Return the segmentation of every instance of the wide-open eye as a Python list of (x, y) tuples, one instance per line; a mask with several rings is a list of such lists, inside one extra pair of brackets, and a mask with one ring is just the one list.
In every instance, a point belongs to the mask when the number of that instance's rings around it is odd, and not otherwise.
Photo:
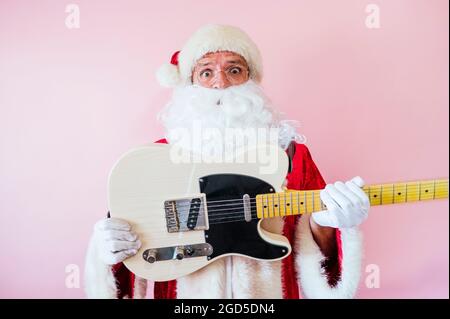
[(241, 69), (240, 67), (232, 67), (229, 71), (232, 75), (236, 75), (240, 74), (242, 70)]
[(207, 70), (204, 70), (200, 72), (200, 76), (203, 78), (209, 78), (212, 74), (212, 73), (210, 69), (205, 69)]

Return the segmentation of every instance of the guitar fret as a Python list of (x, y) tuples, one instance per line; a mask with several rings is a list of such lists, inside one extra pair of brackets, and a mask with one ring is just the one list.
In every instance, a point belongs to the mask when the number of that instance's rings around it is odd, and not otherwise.
[(303, 204), (304, 202), (304, 209), (305, 207), (304, 212), (304, 213), (308, 213), (307, 206), (307, 199), (306, 194), (307, 194), (305, 190), (304, 195), (304, 200)]
[(272, 218), (273, 216), (273, 194), (270, 194), (269, 197), (269, 217)]
[(408, 200), (408, 183), (406, 183), (405, 192), (405, 202), (409, 201)]
[(435, 199), (436, 189), (436, 180), (433, 180), (433, 201)]
[(421, 201), (421, 187), (422, 183), (418, 182), (419, 194), (419, 201)]
[(278, 202), (275, 205), (276, 211), (275, 209), (274, 215), (278, 217), (280, 216), (279, 203), (280, 205), (279, 200), (279, 195), (280, 194), (276, 193)]
[(395, 189), (394, 184), (390, 184), (390, 185), (392, 188), (391, 203), (389, 204), (394, 204), (395, 202)]
[(380, 203), (382, 206), (383, 202), (383, 184), (381, 184), (381, 188), (380, 199)]
[(282, 217), (283, 215), (283, 211), (281, 203), (280, 194), (281, 193), (277, 193), (278, 203), (278, 211), (279, 217)]
[(263, 201), (264, 199), (264, 195), (262, 196), (260, 196), (261, 201), (260, 204), (260, 208), (262, 209), (261, 218), (264, 218), (264, 205)]
[(315, 205), (314, 200), (314, 191), (312, 191), (312, 212), (316, 211), (314, 209), (315, 206), (313, 205)]
[(292, 191), (290, 194), (291, 204), (290, 205), (291, 215), (293, 215), (293, 211), (292, 208), (293, 204), (292, 197)]
[(278, 196), (277, 194), (278, 198), (278, 207), (279, 215), (280, 217), (284, 216), (281, 209), (280, 194), (278, 193), (277, 192)]
[(264, 216), (268, 218), (270, 217), (269, 214), (269, 208), (268, 195), (265, 196), (266, 200), (267, 214), (267, 216)]

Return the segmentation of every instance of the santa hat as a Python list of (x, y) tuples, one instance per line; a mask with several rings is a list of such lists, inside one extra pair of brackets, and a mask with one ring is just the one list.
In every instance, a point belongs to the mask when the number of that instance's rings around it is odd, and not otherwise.
[(165, 87), (174, 87), (180, 85), (186, 85), (191, 83), (191, 77), (193, 69), (197, 61), (206, 54), (210, 52), (225, 51), (230, 51), (241, 55), (246, 61), (249, 66), (251, 79), (258, 83), (262, 80), (262, 62), (260, 53), (256, 45), (245, 32), (236, 27), (224, 25), (207, 25), (196, 31), (181, 50), (173, 53), (170, 63), (163, 64), (157, 71), (156, 75), (160, 84)]

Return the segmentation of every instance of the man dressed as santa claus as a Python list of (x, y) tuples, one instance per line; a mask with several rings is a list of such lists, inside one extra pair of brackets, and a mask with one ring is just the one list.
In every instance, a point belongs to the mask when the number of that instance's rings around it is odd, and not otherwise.
[[(265, 220), (264, 229), (287, 237), (293, 249), (289, 257), (276, 261), (262, 261), (239, 256), (224, 257), (193, 273), (175, 280), (154, 283), (154, 298), (351, 298), (355, 295), (360, 278), (362, 250), (362, 240), (358, 226), (368, 217), (369, 199), (361, 189), (363, 182), (360, 176), (346, 182), (338, 182), (326, 185), (309, 152), (291, 121), (283, 121), (280, 116), (271, 106), (259, 85), (262, 78), (262, 65), (260, 53), (254, 42), (241, 30), (235, 27), (222, 25), (208, 25), (195, 32), (182, 49), (173, 55), (171, 61), (160, 68), (157, 73), (158, 80), (164, 86), (174, 88), (172, 98), (160, 115), (160, 119), (166, 130), (166, 138), (157, 142), (177, 145), (198, 153), (210, 151), (212, 146), (224, 143), (221, 134), (209, 134), (199, 143), (186, 136), (198, 127), (223, 132), (228, 129), (277, 129), (279, 146), (285, 149), (290, 161), (285, 183), (286, 189), (303, 190), (323, 189), (319, 195), (328, 210), (311, 214), (273, 218)], [(121, 262), (137, 253), (141, 244), (138, 236), (126, 221), (114, 218), (105, 218), (96, 223), (87, 253), (85, 276), (87, 296), (93, 298), (144, 298), (147, 290), (147, 281), (130, 272)], [(180, 127), (186, 133), (180, 138)]]

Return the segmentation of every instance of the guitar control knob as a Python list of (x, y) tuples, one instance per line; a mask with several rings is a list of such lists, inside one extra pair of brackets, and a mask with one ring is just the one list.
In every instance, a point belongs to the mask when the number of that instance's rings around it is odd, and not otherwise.
[(187, 246), (185, 249), (186, 254), (190, 256), (192, 256), (194, 253), (195, 251), (196, 250), (191, 247), (193, 246)]
[(183, 247), (179, 246), (175, 248), (174, 253), (174, 257), (179, 260), (182, 260), (184, 257), (184, 251)]
[(150, 263), (154, 263), (156, 260), (156, 250), (152, 249), (147, 249), (149, 250), (144, 251), (143, 256), (144, 260), (145, 260)]

